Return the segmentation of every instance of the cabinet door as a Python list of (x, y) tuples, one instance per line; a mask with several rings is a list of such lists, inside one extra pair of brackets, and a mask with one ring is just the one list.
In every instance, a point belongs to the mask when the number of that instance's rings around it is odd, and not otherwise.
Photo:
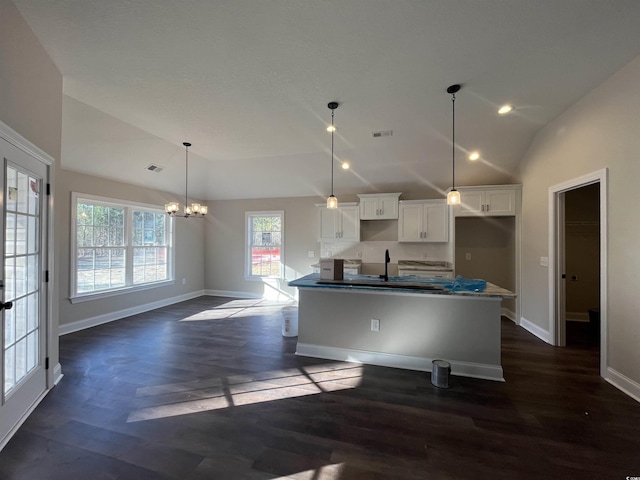
[(340, 221), (339, 220), (338, 240), (347, 241), (360, 241), (360, 225), (359, 210), (358, 206), (349, 206), (347, 207), (342, 207), (338, 208)]
[(485, 191), (460, 191), (461, 197), (461, 204), (453, 208), (455, 216), (470, 216), (483, 215), (485, 208)]
[(515, 190), (509, 189), (498, 189), (494, 190), (486, 190), (485, 211), (485, 215), (498, 216), (510, 216), (516, 214), (515, 196)]
[(398, 235), (398, 242), (419, 242), (423, 241), (422, 237), (423, 205), (421, 204), (401, 204), (399, 210)]
[(428, 242), (447, 242), (449, 237), (448, 235), (449, 223), (448, 206), (443, 202), (436, 204), (424, 204), (423, 223), (423, 241)]
[(322, 207), (319, 210), (319, 240), (336, 240), (336, 236), (337, 232), (336, 225), (337, 210), (329, 209)]
[(381, 196), (378, 200), (378, 219), (398, 219), (398, 204), (399, 202), (397, 196)]
[(365, 220), (373, 220), (378, 219), (378, 197), (364, 198), (360, 197), (360, 219)]

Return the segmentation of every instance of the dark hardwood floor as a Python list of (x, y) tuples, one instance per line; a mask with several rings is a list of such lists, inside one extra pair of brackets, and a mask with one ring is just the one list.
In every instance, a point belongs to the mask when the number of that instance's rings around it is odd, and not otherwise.
[(503, 361), (506, 383), (456, 377), (450, 379), (451, 389), (438, 389), (431, 384), (428, 373), (304, 358), (294, 356), (296, 339), (281, 337), (280, 307), (266, 302), (214, 297), (203, 297), (62, 337), (60, 345), (64, 376), (0, 454), (0, 480), (88, 479), (336, 479), (619, 479), (640, 474), (640, 404), (598, 377), (598, 350), (592, 346), (553, 348), (503, 318)]

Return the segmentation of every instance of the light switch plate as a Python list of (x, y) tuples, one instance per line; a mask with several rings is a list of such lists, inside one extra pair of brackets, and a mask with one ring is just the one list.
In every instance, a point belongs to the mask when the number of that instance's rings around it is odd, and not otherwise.
[(540, 266), (547, 267), (548, 267), (548, 257), (540, 257)]

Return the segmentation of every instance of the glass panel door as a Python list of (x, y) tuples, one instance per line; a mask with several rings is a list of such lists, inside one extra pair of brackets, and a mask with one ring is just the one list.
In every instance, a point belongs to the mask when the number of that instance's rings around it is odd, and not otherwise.
[(5, 331), (4, 340), (4, 395), (8, 397), (34, 369), (40, 361), (41, 332), (38, 319), (40, 310), (39, 292), (40, 276), (40, 237), (39, 233), (41, 180), (8, 164), (5, 170), (5, 205), (4, 314)]
[(0, 449), (10, 437), (46, 391), (47, 384), (45, 364), (46, 356), (46, 304), (47, 292), (44, 277), (46, 261), (46, 212), (43, 191), (47, 176), (46, 165), (0, 138), (0, 153), (4, 161), (0, 170), (0, 184), (2, 188), (2, 208), (0, 212), (0, 245), (2, 249), (3, 267), (0, 274), (0, 320), (2, 347), (0, 359), (1, 388), (0, 393)]

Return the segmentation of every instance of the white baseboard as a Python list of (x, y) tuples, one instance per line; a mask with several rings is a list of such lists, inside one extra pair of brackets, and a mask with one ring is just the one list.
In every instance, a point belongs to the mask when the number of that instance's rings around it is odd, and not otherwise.
[(238, 298), (247, 299), (258, 299), (262, 298), (262, 295), (254, 293), (246, 292), (235, 291), (215, 290), (205, 290), (203, 295), (214, 296), (218, 296)]
[(548, 331), (544, 329), (529, 321), (523, 317), (521, 317), (520, 322), (520, 326), (534, 335), (547, 343), (551, 343), (550, 340), (550, 336)]
[[(359, 363), (429, 372), (432, 368), (432, 363), (434, 359), (428, 358), (359, 350), (348, 349), (311, 344), (297, 343), (296, 355)], [(446, 359), (451, 365), (451, 375), (462, 376), (504, 382), (503, 370), (500, 365), (479, 364), (453, 361)]]
[(515, 317), (516, 318), (515, 312), (512, 311), (512, 310), (502, 307), (501, 310), (501, 315), (506, 317), (512, 321), (512, 322), (516, 323)]
[(114, 321), (131, 316), (184, 301), (204, 295), (204, 291), (201, 290), (174, 297), (168, 298), (162, 300), (141, 305), (92, 317), (82, 320), (60, 325), (58, 331), (59, 335), (64, 335), (85, 329)]
[(53, 374), (53, 384), (56, 385), (60, 382), (63, 376), (61, 364), (59, 363), (54, 367)]
[(637, 401), (640, 402), (640, 383), (633, 380), (618, 372), (610, 367), (607, 367), (605, 380), (617, 388)]

